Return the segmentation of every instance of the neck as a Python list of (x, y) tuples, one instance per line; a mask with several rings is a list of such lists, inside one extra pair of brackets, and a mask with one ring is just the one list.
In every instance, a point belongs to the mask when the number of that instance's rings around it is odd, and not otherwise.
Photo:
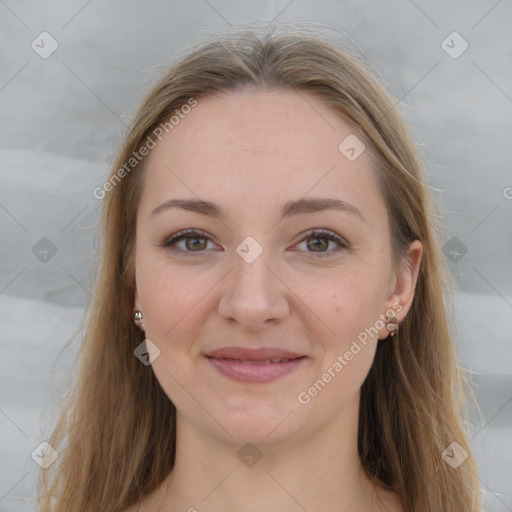
[(363, 471), (357, 451), (357, 407), (352, 409), (350, 417), (341, 413), (333, 417), (329, 423), (321, 425), (321, 431), (302, 432), (276, 442), (265, 444), (263, 440), (241, 450), (247, 441), (234, 442), (213, 436), (178, 414), (177, 419), (177, 449), (174, 469), (164, 486), (165, 490), (161, 510), (172, 511), (176, 510), (220, 512), (239, 510), (249, 511), (278, 510), (355, 512), (372, 510), (382, 510), (375, 505), (375, 488)]

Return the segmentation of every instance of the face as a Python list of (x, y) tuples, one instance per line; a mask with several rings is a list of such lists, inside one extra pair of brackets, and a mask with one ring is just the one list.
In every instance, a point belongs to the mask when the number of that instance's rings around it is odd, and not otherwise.
[(174, 127), (148, 156), (137, 218), (135, 309), (143, 312), (145, 336), (161, 351), (151, 365), (158, 380), (183, 419), (210, 434), (241, 445), (249, 439), (265, 444), (296, 434), (309, 435), (323, 425), (357, 407), (360, 388), (371, 366), (378, 340), (389, 335), (381, 316), (392, 311), (400, 322), (412, 300), (415, 275), (397, 273), (392, 266), (389, 228), (386, 207), (378, 192), (368, 147), (358, 158), (350, 160), (337, 148), (355, 130), (313, 96), (287, 91), (247, 91), (199, 99), (197, 106)]

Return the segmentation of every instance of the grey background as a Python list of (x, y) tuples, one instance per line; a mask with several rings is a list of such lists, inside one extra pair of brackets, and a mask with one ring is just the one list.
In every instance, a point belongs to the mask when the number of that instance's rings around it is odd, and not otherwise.
[[(410, 123), (436, 197), (446, 214), (446, 253), (458, 286), (456, 319), (462, 362), (471, 370), (483, 416), (483, 424), (473, 414), (472, 444), (479, 463), (488, 512), (512, 511), (510, 480), (512, 473), (512, 371), (511, 367), (512, 297), (512, 140), (512, 3), (508, 1), (321, 1), (291, 0), (274, 2), (205, 0), (179, 1), (26, 1), (0, 0), (1, 61), (0, 66), (0, 302), (3, 318), (0, 425), (1, 452), (0, 511), (33, 510), (34, 483), (38, 467), (29, 455), (47, 436), (52, 417), (42, 420), (40, 414), (51, 414), (46, 402), (53, 385), (57, 385), (77, 350), (79, 334), (64, 353), (58, 353), (79, 327), (90, 295), (96, 225), (101, 204), (91, 192), (103, 183), (127, 122), (158, 72), (179, 52), (206, 34), (265, 20), (303, 21), (335, 27), (349, 43), (367, 55), (401, 101), (398, 106)], [(45, 30), (60, 45), (48, 59), (42, 59), (30, 45)], [(457, 59), (450, 57), (440, 44), (455, 30), (470, 44)], [(38, 251), (39, 244), (55, 249), (44, 258)]]

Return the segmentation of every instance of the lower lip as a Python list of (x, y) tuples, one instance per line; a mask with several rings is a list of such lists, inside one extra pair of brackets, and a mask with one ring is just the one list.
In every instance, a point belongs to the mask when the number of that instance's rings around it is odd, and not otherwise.
[(246, 382), (263, 383), (272, 381), (290, 373), (303, 364), (306, 359), (306, 356), (284, 362), (276, 363), (258, 363), (244, 362), (226, 359), (207, 357), (208, 361), (222, 374), (234, 380), (241, 382)]

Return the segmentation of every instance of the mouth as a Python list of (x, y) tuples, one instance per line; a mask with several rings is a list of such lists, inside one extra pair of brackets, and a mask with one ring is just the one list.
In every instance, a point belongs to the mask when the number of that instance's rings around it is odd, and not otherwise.
[[(246, 349), (224, 349), (222, 350), (213, 352), (205, 356), (208, 362), (219, 372), (223, 375), (233, 380), (240, 382), (265, 383), (281, 378), (297, 369), (303, 365), (308, 357), (303, 355), (288, 352), (280, 351), (283, 354), (277, 354), (278, 350), (268, 349), (259, 349), (251, 351)], [(234, 352), (240, 354), (235, 357)]]
[(275, 358), (271, 359), (261, 360), (243, 360), (232, 358), (214, 358), (210, 356), (206, 356), (215, 359), (222, 359), (226, 361), (239, 362), (237, 363), (259, 364), (267, 364), (271, 363), (273, 364), (286, 362), (293, 361), (297, 359), (300, 359), (306, 356), (302, 356), (298, 358), (286, 359)]

